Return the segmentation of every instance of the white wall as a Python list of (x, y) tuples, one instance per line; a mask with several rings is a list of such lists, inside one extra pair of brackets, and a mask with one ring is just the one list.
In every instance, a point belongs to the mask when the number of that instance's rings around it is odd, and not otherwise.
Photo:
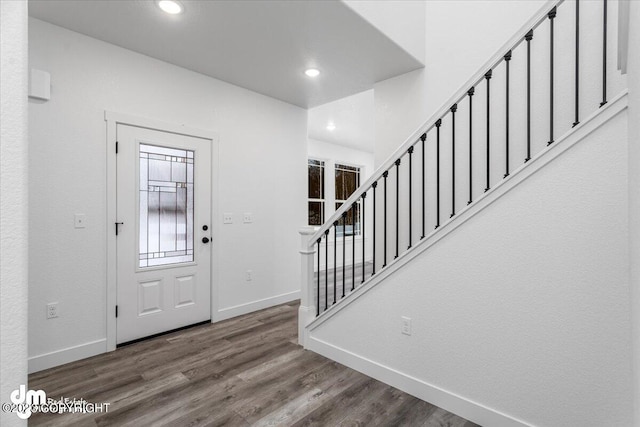
[[(496, 2), (434, 1), (427, 4), (427, 28), (427, 50), (433, 50), (431, 57), (439, 58), (424, 69), (378, 83), (375, 89), (376, 115), (376, 166), (382, 163), (449, 98), (504, 44), (533, 16), (543, 2)], [(503, 180), (506, 170), (506, 70), (503, 62), (494, 69), (490, 84), (490, 162), (486, 161), (487, 134), (486, 121), (486, 105), (487, 85), (484, 79), (476, 86), (473, 98), (472, 191), (471, 200), (476, 200), (486, 189), (486, 169), (490, 170), (489, 188)], [(455, 132), (455, 207), (452, 194), (453, 181), (452, 117), (449, 113), (443, 117), (440, 135), (440, 225), (449, 220), (451, 214), (465, 208), (469, 199), (469, 99), (464, 95), (457, 105)], [(574, 84), (575, 2), (564, 2), (559, 7), (554, 23), (554, 82), (554, 140), (571, 131), (574, 120)], [(598, 110), (602, 97), (602, 2), (581, 2), (580, 99), (580, 121)], [(549, 20), (545, 19), (535, 31), (531, 47), (531, 157), (546, 149), (549, 138)], [(526, 155), (526, 47), (523, 43), (514, 49), (510, 66), (509, 151), (509, 173), (523, 165)], [(432, 232), (437, 222), (437, 177), (436, 130), (432, 129), (428, 134), (425, 146), (425, 234)], [(609, 100), (626, 88), (626, 78), (616, 69), (617, 27), (617, 2), (609, 2), (609, 16), (607, 95)], [(405, 151), (400, 167), (399, 226), (399, 253), (405, 252), (409, 242), (408, 211), (408, 156)], [(412, 195), (412, 243), (421, 237), (421, 144), (417, 143), (413, 156)], [(395, 165), (389, 172), (389, 206), (395, 208), (396, 170)], [(389, 236), (392, 243), (387, 249), (387, 256), (395, 256), (395, 227)], [(388, 212), (389, 224), (395, 225), (395, 209)], [(490, 30), (484, 25), (485, 17), (496, 27)], [(382, 259), (383, 247), (377, 246), (377, 259)]]
[(542, 0), (505, 2), (501, 1), (434, 1), (426, 2), (424, 33), (426, 44), (425, 69), (415, 71), (378, 83), (374, 86), (376, 110), (376, 166), (381, 163), (444, 102), (490, 58), (546, 1)]
[[(31, 152), (30, 159), (30, 284), (29, 353), (32, 357), (105, 338), (106, 233), (112, 232), (112, 224), (106, 224), (106, 151), (104, 111), (109, 110), (218, 132), (220, 140), (219, 212), (233, 212), (235, 220), (233, 225), (222, 225), (222, 218), (215, 218), (220, 224), (219, 259), (217, 307), (219, 317), (241, 313), (278, 300), (296, 298), (299, 290), (298, 228), (306, 219), (306, 110), (37, 20), (30, 21), (30, 66), (51, 72), (52, 99), (45, 103), (31, 102), (29, 116)], [(60, 318), (45, 320), (45, 303), (59, 301)], [(87, 228), (73, 229), (73, 213), (86, 213)], [(253, 212), (253, 224), (242, 224), (242, 212)], [(253, 282), (244, 281), (247, 269), (253, 270)]]
[(425, 41), (423, 36), (425, 23), (425, 2), (421, 1), (403, 0), (384, 1), (366, 0), (343, 0), (343, 2), (371, 24), (419, 61), (425, 64)]
[[(629, 288), (628, 284), (627, 145), (627, 116), (626, 109), (465, 223), (341, 311), (310, 332), (312, 338), (379, 365), (396, 376), (423, 383), (450, 395), (450, 402), (460, 398), (497, 413), (492, 421), (471, 419), (484, 425), (514, 425), (518, 419), (525, 425), (548, 426), (632, 426), (632, 398)], [(412, 336), (401, 335), (401, 315), (412, 318)], [(513, 419), (502, 424), (500, 413)]]
[[(366, 181), (373, 171), (374, 159), (373, 153), (359, 150), (334, 143), (308, 138), (308, 157), (314, 159), (325, 161), (325, 197), (328, 201), (325, 205), (325, 220), (335, 213), (335, 205), (329, 201), (335, 201), (335, 164), (340, 163), (361, 167), (360, 183)], [(353, 262), (352, 239), (348, 238), (345, 243), (345, 264), (350, 266)], [(356, 250), (356, 264), (362, 261), (362, 239), (360, 235), (355, 238)], [(329, 267), (333, 267), (333, 229), (329, 237)], [(372, 257), (372, 241), (367, 238), (365, 250), (365, 259), (369, 261)], [(320, 269), (325, 267), (324, 242), (321, 248), (321, 256)], [(371, 236), (372, 224), (365, 222), (365, 236)], [(372, 201), (369, 194), (366, 202), (365, 211), (372, 209)], [(342, 239), (338, 236), (338, 245), (342, 244)], [(341, 256), (341, 245), (337, 255)], [(339, 266), (343, 265), (340, 257)], [(371, 216), (367, 215), (368, 222)]]
[(640, 147), (638, 143), (640, 139), (640, 57), (637, 53), (640, 46), (640, 2), (630, 2), (629, 25), (630, 32), (629, 37), (628, 63), (629, 101), (629, 153), (628, 157), (629, 177), (629, 220), (630, 276), (631, 296), (630, 300), (633, 319), (632, 335), (631, 339), (634, 349), (634, 383), (635, 425), (640, 425), (640, 260)]
[[(27, 87), (28, 83), (27, 62), (28, 47), (27, 24), (27, 1), (1, 1), (0, 6), (0, 205), (0, 339), (2, 347), (0, 353), (0, 402), (10, 402), (10, 393), (22, 384), (27, 385), (27, 338), (28, 256), (28, 217), (27, 200), (28, 196), (27, 123)], [(26, 425), (26, 421), (21, 421), (14, 413), (0, 412), (0, 423), (4, 426)]]

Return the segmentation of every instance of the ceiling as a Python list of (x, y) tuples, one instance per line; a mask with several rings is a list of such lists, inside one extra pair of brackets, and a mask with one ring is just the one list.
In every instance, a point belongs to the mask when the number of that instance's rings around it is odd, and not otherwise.
[[(209, 1), (181, 0), (186, 12), (179, 15), (167, 15), (158, 8), (153, 0), (112, 1), (108, 0), (79, 1), (75, 0), (29, 0), (29, 12), (31, 16), (104, 41), (195, 71), (304, 108), (313, 107), (373, 88), (373, 83), (420, 68), (422, 64), (340, 1)], [(304, 74), (304, 70), (311, 67), (321, 70), (321, 75), (313, 80)]]
[[(369, 152), (374, 152), (374, 93), (372, 89), (364, 92), (322, 105), (308, 110), (308, 137), (314, 139), (333, 143)], [(333, 123), (336, 129), (330, 130), (326, 128), (329, 123)]]

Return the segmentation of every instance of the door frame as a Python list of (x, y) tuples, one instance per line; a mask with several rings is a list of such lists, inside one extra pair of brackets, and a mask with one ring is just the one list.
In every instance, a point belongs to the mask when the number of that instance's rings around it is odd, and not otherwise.
[(118, 220), (116, 216), (117, 198), (116, 183), (117, 167), (116, 142), (117, 126), (121, 124), (209, 140), (211, 144), (211, 216), (210, 221), (213, 244), (211, 251), (211, 321), (213, 322), (218, 311), (218, 276), (219, 244), (220, 238), (218, 205), (219, 193), (219, 137), (217, 132), (189, 127), (141, 117), (109, 111), (105, 111), (104, 118), (106, 125), (107, 182), (106, 189), (107, 200), (106, 225), (107, 262), (106, 311), (106, 351), (112, 351), (116, 349), (116, 336), (117, 326), (115, 312), (117, 297), (117, 243), (114, 229), (114, 225)]

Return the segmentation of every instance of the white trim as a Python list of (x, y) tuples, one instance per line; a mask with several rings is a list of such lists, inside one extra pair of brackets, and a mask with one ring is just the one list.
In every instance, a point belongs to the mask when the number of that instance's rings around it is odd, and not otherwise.
[(307, 330), (312, 331), (340, 311), (412, 260), (496, 201), (549, 163), (557, 158), (628, 107), (628, 90), (624, 91), (593, 113), (565, 135), (557, 140), (511, 174), (510, 178), (500, 182), (489, 191), (483, 194), (470, 205), (466, 206), (457, 214), (416, 244), (410, 251), (403, 253), (361, 286), (349, 294), (337, 304), (328, 308), (324, 313), (308, 325)]
[(307, 340), (306, 348), (373, 378), (383, 382), (425, 401), (480, 425), (496, 427), (527, 427), (532, 426), (525, 422), (438, 387), (417, 378), (401, 372), (311, 336)]
[(165, 132), (206, 139), (218, 142), (218, 134), (213, 131), (173, 124), (149, 118), (109, 111), (105, 111), (105, 121), (109, 122), (113, 122), (117, 124), (129, 125), (154, 130), (159, 130)]
[(28, 358), (28, 370), (29, 374), (54, 367), (79, 360), (101, 354), (106, 352), (107, 342), (106, 338), (90, 342), (47, 353)]
[(308, 331), (306, 325), (312, 321), (315, 316), (315, 312), (313, 307), (311, 307), (300, 305), (298, 312), (298, 344), (304, 347), (304, 343), (308, 341)]
[(266, 308), (300, 299), (300, 290), (299, 290), (267, 298), (222, 309), (217, 312), (212, 318), (212, 323), (219, 321), (224, 320), (242, 315)]
[(116, 349), (116, 326), (115, 309), (117, 298), (117, 267), (116, 238), (113, 229), (113, 224), (117, 221), (116, 212), (117, 195), (116, 190), (116, 160), (115, 145), (117, 137), (117, 125), (121, 124), (204, 139), (211, 141), (211, 204), (211, 217), (209, 221), (213, 243), (211, 254), (211, 319), (213, 320), (218, 310), (218, 293), (219, 249), (217, 243), (219, 239), (218, 203), (219, 197), (219, 138), (217, 132), (168, 123), (152, 119), (109, 111), (105, 111), (106, 130), (107, 172), (106, 180), (107, 212), (106, 234), (107, 238), (107, 278), (106, 301), (106, 347), (105, 351), (112, 351)]

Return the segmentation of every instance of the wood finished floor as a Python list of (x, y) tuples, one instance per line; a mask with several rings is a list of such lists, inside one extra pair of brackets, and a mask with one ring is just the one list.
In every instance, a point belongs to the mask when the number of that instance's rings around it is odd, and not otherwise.
[[(321, 267), (319, 276), (320, 290), (320, 303), (319, 307), (321, 313), (342, 299), (343, 291), (345, 296), (351, 292), (352, 286), (356, 289), (361, 286), (363, 275), (363, 262), (354, 264), (356, 266), (347, 266), (343, 273), (343, 267), (338, 265), (335, 269), (331, 267), (327, 270)], [(372, 277), (373, 269), (373, 265), (371, 261), (364, 264), (364, 277), (368, 279)], [(317, 309), (318, 292), (317, 294), (318, 272), (314, 271), (314, 284), (315, 290), (313, 294), (314, 307)]]
[(111, 402), (109, 412), (100, 414), (33, 414), (28, 423), (33, 426), (354, 426), (428, 426), (471, 427), (476, 425), (450, 413), (312, 352), (303, 349), (297, 345), (297, 316), (298, 302), (278, 306), (219, 323), (200, 326), (126, 346), (115, 351), (29, 375), (29, 389), (43, 389), (50, 398), (82, 398), (89, 402)]

